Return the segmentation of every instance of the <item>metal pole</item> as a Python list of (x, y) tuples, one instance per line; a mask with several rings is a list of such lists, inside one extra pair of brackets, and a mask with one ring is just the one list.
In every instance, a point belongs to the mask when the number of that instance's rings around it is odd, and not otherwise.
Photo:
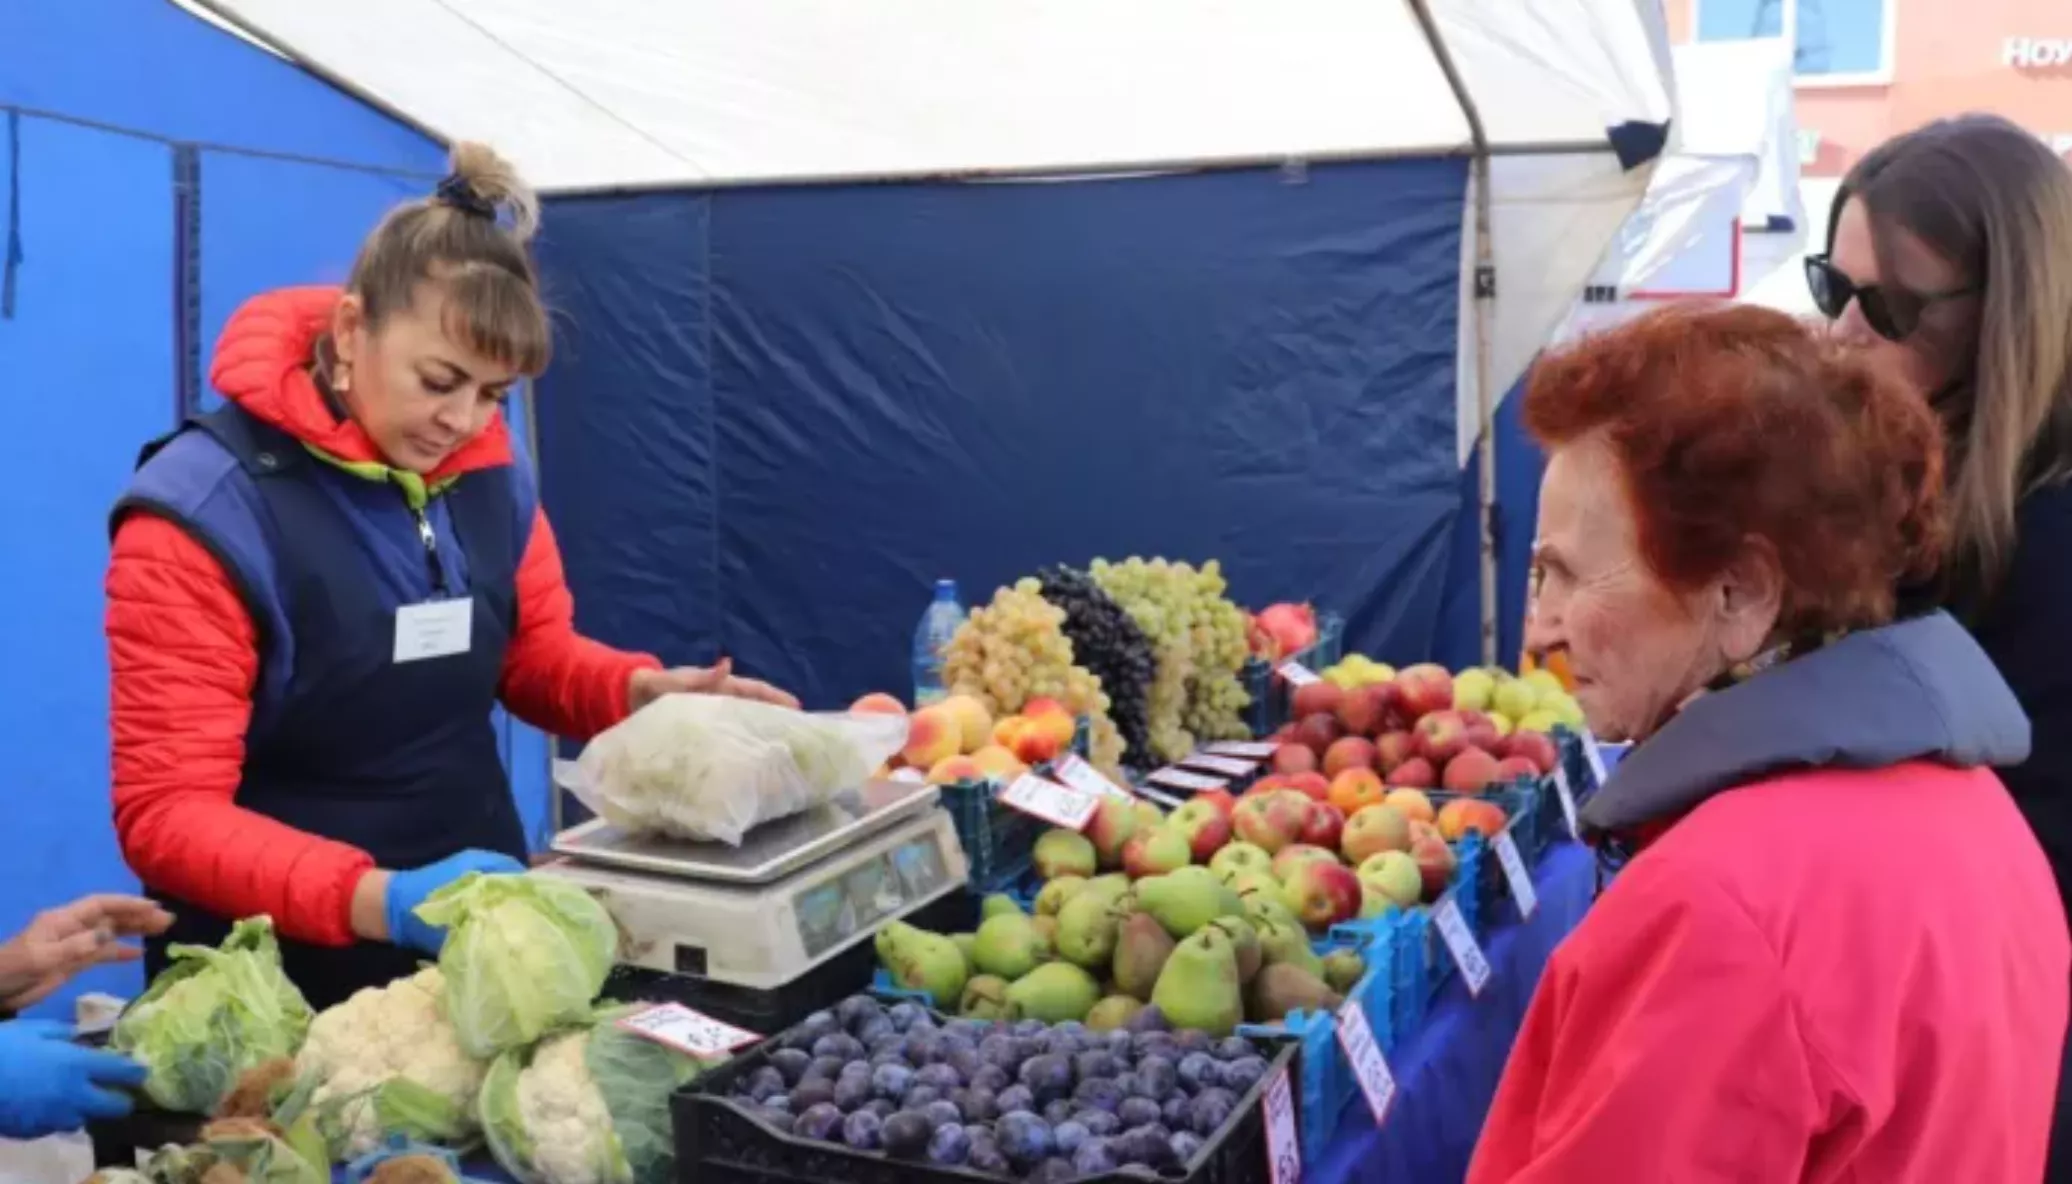
[(1431, 13), (1427, 0), (1408, 0), (1468, 125), (1473, 149), (1470, 181), (1474, 205), (1475, 267), (1473, 278), (1476, 386), (1478, 418), (1478, 493), (1482, 662), (1494, 666), (1498, 660), (1497, 644), (1496, 455), (1494, 444), (1495, 394), (1492, 379), (1491, 342), (1497, 281), (1493, 255), (1490, 151), (1487, 135), (1477, 107)]

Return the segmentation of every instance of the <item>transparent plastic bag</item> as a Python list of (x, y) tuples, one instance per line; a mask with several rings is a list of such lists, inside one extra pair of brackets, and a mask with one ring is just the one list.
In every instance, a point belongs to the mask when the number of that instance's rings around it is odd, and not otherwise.
[(746, 700), (706, 695), (674, 694), (662, 697), (591, 741), (575, 762), (556, 762), (556, 780), (590, 809), (624, 830), (738, 844), (750, 828), (821, 805), (837, 792), (858, 787), (906, 742), (907, 720), (893, 715), (833, 713), (811, 714)]

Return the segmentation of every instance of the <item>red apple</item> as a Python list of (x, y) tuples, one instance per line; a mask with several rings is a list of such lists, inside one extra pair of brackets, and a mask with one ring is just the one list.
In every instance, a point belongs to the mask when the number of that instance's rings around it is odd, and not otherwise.
[(1511, 784), (1523, 780), (1535, 780), (1542, 774), (1533, 760), (1519, 756), (1507, 756), (1498, 761), (1495, 780), (1499, 784)]
[(1339, 849), (1346, 816), (1337, 807), (1324, 803), (1311, 802), (1300, 836), (1302, 843), (1311, 844), (1334, 852)]
[(1386, 775), (1416, 755), (1414, 736), (1406, 731), (1390, 731), (1382, 734), (1376, 741), (1376, 769)]
[(1327, 777), (1332, 777), (1349, 768), (1373, 768), (1376, 750), (1372, 742), (1359, 735), (1350, 735), (1335, 741), (1325, 752), (1321, 771)]
[(1302, 718), (1297, 728), (1297, 741), (1308, 746), (1320, 760), (1331, 744), (1344, 734), (1335, 716), (1328, 714), (1313, 714)]
[(1122, 867), (1131, 879), (1164, 874), (1191, 863), (1189, 839), (1178, 831), (1161, 826), (1137, 831), (1125, 843), (1122, 850)]
[(1318, 767), (1319, 753), (1304, 743), (1286, 743), (1276, 749), (1271, 763), (1275, 773), (1290, 774), (1314, 771)]
[(1403, 714), (1411, 720), (1417, 720), (1432, 712), (1451, 709), (1454, 695), (1451, 675), (1444, 667), (1429, 663), (1421, 663), (1401, 670), (1394, 680)]
[(1295, 688), (1291, 697), (1291, 714), (1299, 719), (1318, 714), (1333, 714), (1337, 709), (1345, 693), (1338, 687), (1328, 682), (1318, 681)]
[(1228, 843), (1233, 833), (1231, 818), (1218, 803), (1206, 799), (1206, 795), (1199, 795), (1175, 809), (1166, 826), (1187, 841), (1192, 861), (1205, 864), (1214, 854)]
[(1409, 854), (1416, 862), (1422, 876), (1423, 898), (1427, 901), (1436, 900), (1450, 884), (1457, 867), (1457, 857), (1446, 842), (1435, 835), (1412, 843)]
[(1384, 777), (1384, 784), (1390, 788), (1406, 788), (1429, 789), (1437, 788), (1439, 781), (1437, 772), (1429, 761), (1422, 757), (1413, 757), (1395, 768)]
[(1104, 795), (1097, 805), (1095, 813), (1083, 831), (1094, 845), (1101, 868), (1112, 869), (1120, 866), (1124, 845), (1141, 827), (1142, 821), (1132, 802)]
[(1283, 789), (1294, 792), (1314, 801), (1328, 801), (1330, 785), (1330, 781), (1319, 772), (1306, 772), (1292, 775), (1284, 779)]
[(1502, 739), (1501, 735), (1491, 717), (1481, 711), (1469, 709), (1460, 711), (1467, 740), (1471, 746), (1496, 754)]
[(1293, 872), (1284, 884), (1284, 901), (1300, 920), (1313, 931), (1326, 930), (1332, 925), (1349, 920), (1358, 914), (1362, 901), (1361, 883), (1353, 870), (1335, 860), (1315, 860), (1304, 864)]
[(1269, 871), (1277, 880), (1286, 881), (1297, 868), (1308, 862), (1319, 860), (1335, 862), (1338, 858), (1335, 851), (1304, 843), (1298, 842), (1285, 847), (1274, 856)]
[(1241, 803), (1244, 799), (1268, 794), (1289, 788), (1288, 777), (1278, 774), (1268, 774), (1257, 779), (1238, 796), (1237, 801)]
[(1195, 793), (1190, 801), (1196, 803), (1205, 803), (1213, 806), (1227, 822), (1235, 808), (1236, 798), (1226, 789), (1216, 789)]
[(1498, 780), (1498, 763), (1496, 758), (1480, 748), (1469, 747), (1463, 750), (1446, 764), (1442, 782), (1443, 788), (1460, 793), (1479, 793)]
[(1306, 805), (1300, 795), (1291, 796), (1284, 791), (1240, 800), (1232, 819), (1234, 832), (1238, 838), (1271, 854), (1294, 842), (1300, 834), (1307, 817)]
[(1435, 839), (1443, 843), (1445, 840), (1434, 821), (1412, 817), (1408, 823), (1410, 840), (1413, 847), (1421, 840), (1427, 838)]
[(1348, 691), (1343, 697), (1336, 711), (1337, 718), (1348, 733), (1357, 736), (1373, 736), (1382, 731), (1387, 719), (1393, 697), (1393, 688), (1389, 683), (1363, 685)]
[(1544, 733), (1522, 730), (1517, 730), (1503, 739), (1499, 752), (1502, 756), (1528, 759), (1535, 765), (1539, 774), (1547, 774), (1553, 771), (1559, 759), (1558, 749), (1553, 739)]
[(1448, 709), (1426, 715), (1419, 720), (1414, 733), (1417, 743), (1418, 755), (1422, 756), (1436, 768), (1442, 768), (1468, 745), (1465, 723), (1457, 712)]

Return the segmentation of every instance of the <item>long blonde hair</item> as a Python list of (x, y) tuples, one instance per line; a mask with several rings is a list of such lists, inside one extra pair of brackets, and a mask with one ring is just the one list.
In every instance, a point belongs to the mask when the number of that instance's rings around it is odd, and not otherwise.
[(1956, 342), (1956, 382), (1930, 397), (1947, 426), (1952, 543), (1941, 581), (1942, 598), (1963, 615), (1977, 616), (1998, 592), (2014, 556), (2018, 504), (2033, 491), (2072, 479), (2072, 170), (2034, 135), (1995, 115), (1969, 115), (1935, 122), (1888, 141), (1860, 160), (1845, 178), (1833, 201), (1829, 230), (1850, 198), (1862, 201), (1887, 275), (1890, 230), (1904, 230), (1963, 272), (1965, 283), (1980, 292), (1975, 334), (1969, 343)]

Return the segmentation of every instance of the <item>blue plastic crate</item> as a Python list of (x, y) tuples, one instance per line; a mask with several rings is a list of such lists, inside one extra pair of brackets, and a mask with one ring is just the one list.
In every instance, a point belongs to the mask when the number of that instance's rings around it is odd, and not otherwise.
[[(1291, 689), (1275, 672), (1275, 667), (1259, 659), (1249, 659), (1240, 673), (1251, 699), (1245, 718), (1255, 737), (1269, 736), (1287, 721)], [(1287, 657), (1282, 661), (1297, 661), (1317, 674), (1340, 661), (1342, 654), (1345, 620), (1334, 613), (1319, 611), (1318, 616), (1318, 639), (1309, 649)]]
[[(969, 865), (967, 884), (973, 892), (983, 894), (1005, 890), (1031, 868), (1034, 842), (1049, 825), (1035, 817), (1000, 804), (996, 798), (1002, 786), (990, 780), (953, 783), (940, 787), (940, 800), (951, 818)], [(1084, 759), (1090, 740), (1090, 721), (1081, 717), (1071, 749)]]
[[(1385, 1052), (1422, 1026), (1432, 1000), (1457, 969), (1430, 915), (1432, 905), (1413, 908), (1392, 910), (1381, 918), (1339, 926), (1340, 930), (1378, 929), (1387, 932), (1389, 940), (1385, 948), (1389, 963), (1386, 1027), (1371, 1007), (1368, 1017)], [(1477, 939), (1485, 937), (1486, 921), (1478, 894), (1485, 863), (1494, 859), (1478, 834), (1470, 834), (1454, 847), (1459, 861), (1454, 883), (1440, 899), (1453, 899)]]
[[(1542, 799), (1553, 791), (1527, 779), (1517, 782), (1470, 795), (1441, 791), (1426, 791), (1435, 807), (1443, 807), (1447, 801), (1469, 796), (1495, 802), (1506, 812), (1505, 833), (1509, 834), (1528, 873), (1534, 871), (1551, 836), (1541, 810)], [(1480, 920), (1481, 928), (1491, 927), (1500, 919), (1507, 921), (1516, 917), (1515, 906), (1506, 906), (1511, 897), (1510, 884), (1492, 847), (1481, 841), (1482, 855), (1475, 880), (1457, 875), (1456, 884), (1473, 884), (1477, 912), (1470, 921)], [(1553, 825), (1565, 828), (1556, 805)]]

